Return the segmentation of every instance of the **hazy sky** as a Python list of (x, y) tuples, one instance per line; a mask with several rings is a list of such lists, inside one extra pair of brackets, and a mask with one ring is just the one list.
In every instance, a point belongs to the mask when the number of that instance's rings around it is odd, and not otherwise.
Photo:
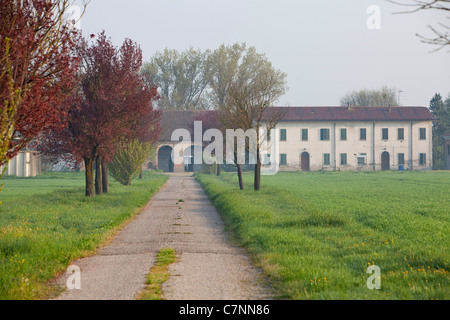
[[(166, 48), (182, 51), (191, 46), (196, 49), (217, 49), (220, 45), (245, 42), (267, 56), (274, 66), (288, 74), (289, 92), (279, 100), (278, 105), (301, 106), (337, 106), (342, 96), (352, 89), (377, 89), (385, 85), (401, 90), (401, 104), (411, 106), (429, 106), (429, 101), (436, 92), (445, 97), (450, 93), (450, 48), (434, 53), (430, 52), (436, 47), (421, 43), (416, 34), (430, 35), (427, 25), (445, 21), (446, 17), (442, 12), (432, 11), (409, 14), (392, 14), (406, 9), (383, 0), (198, 0), (91, 0), (81, 21), (81, 28), (86, 35), (104, 30), (118, 47), (126, 37), (140, 44), (146, 61), (153, 55)], [(369, 30), (366, 21), (374, 16), (366, 11), (372, 4), (380, 7), (381, 29)]]

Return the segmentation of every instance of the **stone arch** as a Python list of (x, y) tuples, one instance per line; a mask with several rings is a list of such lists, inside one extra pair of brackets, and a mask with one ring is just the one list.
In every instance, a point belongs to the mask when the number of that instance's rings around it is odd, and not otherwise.
[(158, 151), (158, 169), (163, 171), (164, 172), (174, 172), (174, 163), (172, 158), (173, 148), (169, 146), (162, 146)]

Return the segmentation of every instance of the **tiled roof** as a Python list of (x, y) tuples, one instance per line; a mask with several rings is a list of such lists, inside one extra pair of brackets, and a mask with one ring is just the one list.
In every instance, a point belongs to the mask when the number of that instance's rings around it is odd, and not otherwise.
[(190, 131), (192, 130), (194, 121), (201, 113), (211, 112), (213, 111), (162, 111), (162, 118), (160, 124), (162, 131), (160, 137), (161, 141), (171, 141), (171, 136), (174, 130), (179, 129), (186, 129)]
[[(349, 107), (276, 107), (284, 109), (285, 115), (282, 121), (431, 121), (434, 119), (429, 109), (424, 107)], [(172, 132), (176, 129), (186, 129), (190, 131), (192, 129), (194, 120), (199, 117), (201, 113), (207, 113), (215, 111), (163, 111), (161, 123), (162, 131), (160, 141), (170, 141)]]
[(349, 107), (283, 107), (286, 113), (282, 121), (429, 121), (434, 119), (429, 109), (424, 107)]

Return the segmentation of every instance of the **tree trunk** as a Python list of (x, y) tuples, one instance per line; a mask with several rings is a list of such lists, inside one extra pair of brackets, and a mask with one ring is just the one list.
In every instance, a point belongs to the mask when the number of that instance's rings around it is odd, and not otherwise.
[(217, 164), (217, 176), (221, 176), (221, 164)]
[(237, 168), (239, 183), (240, 190), (244, 190), (244, 187), (242, 173), (242, 165), (240, 164), (238, 164), (237, 154), (235, 151), (234, 155), (235, 161)]
[(102, 185), (103, 193), (107, 193), (109, 192), (108, 169), (108, 165), (103, 159), (102, 161)]
[(93, 159), (85, 157), (84, 160), (86, 169), (85, 173), (86, 181), (86, 196), (89, 197), (93, 197), (94, 195), (94, 186)]
[(102, 162), (101, 157), (97, 157), (96, 161), (95, 162), (96, 169), (95, 180), (95, 191), (96, 195), (102, 195), (103, 193), (102, 173)]
[(260, 191), (261, 187), (261, 165), (260, 154), (260, 150), (258, 146), (257, 147), (257, 163), (255, 166), (254, 186), (254, 188), (255, 191)]
[(245, 189), (244, 187), (242, 173), (242, 166), (243, 165), (239, 164), (237, 166), (239, 182), (240, 190), (244, 190)]

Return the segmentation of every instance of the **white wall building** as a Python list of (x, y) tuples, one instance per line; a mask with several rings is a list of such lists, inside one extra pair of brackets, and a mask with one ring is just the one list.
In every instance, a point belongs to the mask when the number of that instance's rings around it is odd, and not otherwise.
[(427, 108), (413, 107), (384, 108), (372, 107), (353, 107), (349, 108), (339, 107), (311, 107), (309, 108), (286, 108), (286, 115), (276, 128), (279, 141), (279, 157), (280, 171), (357, 170), (371, 171), (388, 170), (431, 170), (433, 161), (432, 156), (432, 114)]
[[(317, 171), (321, 170), (332, 171), (356, 170), (360, 171), (399, 170), (431, 170), (433, 161), (432, 156), (432, 127), (433, 117), (428, 108), (418, 107), (283, 107), (285, 115), (275, 128), (279, 155), (277, 155), (281, 171)], [(176, 142), (169, 141), (170, 133), (179, 128), (192, 128), (194, 119), (198, 118), (198, 114), (211, 111), (172, 111), (163, 113), (163, 134), (161, 138), (156, 157), (153, 161), (153, 166), (165, 171), (177, 171), (186, 170), (181, 166), (175, 166), (170, 163), (170, 154)], [(273, 159), (274, 155), (268, 154), (265, 160)]]

